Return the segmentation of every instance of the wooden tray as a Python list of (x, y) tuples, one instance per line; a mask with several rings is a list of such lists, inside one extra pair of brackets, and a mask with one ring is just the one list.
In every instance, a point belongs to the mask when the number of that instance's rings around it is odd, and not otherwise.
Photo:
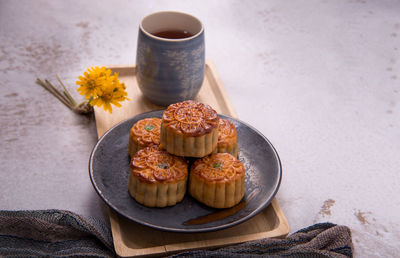
[[(254, 217), (245, 222), (233, 227), (214, 232), (188, 234), (182, 233), (166, 232), (147, 227), (131, 221), (117, 214), (113, 210), (109, 209), (110, 220), (115, 250), (118, 255), (122, 257), (142, 256), (151, 255), (164, 255), (187, 250), (216, 247), (269, 237), (285, 237), (289, 232), (289, 225), (275, 197), (270, 205)], [(113, 114), (105, 113), (101, 108), (95, 108), (95, 112), (97, 131), (99, 138), (110, 128), (117, 123), (138, 114), (153, 110), (161, 109), (162, 107), (153, 104), (144, 98), (137, 85), (134, 66), (111, 66), (112, 72), (118, 72), (120, 80), (125, 83), (130, 101), (124, 101), (122, 108), (113, 108)], [(219, 113), (234, 117), (238, 117), (218, 76), (214, 65), (211, 61), (207, 60), (205, 72), (205, 79), (196, 100), (210, 105)]]

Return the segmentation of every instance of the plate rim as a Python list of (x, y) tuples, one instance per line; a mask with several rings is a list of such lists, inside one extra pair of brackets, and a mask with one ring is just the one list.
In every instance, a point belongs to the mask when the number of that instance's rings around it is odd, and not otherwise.
[(103, 195), (101, 190), (98, 186), (94, 179), (93, 168), (93, 158), (96, 150), (107, 135), (116, 128), (129, 121), (134, 119), (138, 116), (146, 115), (150, 113), (157, 113), (166, 109), (160, 109), (158, 110), (153, 110), (137, 114), (121, 121), (116, 124), (104, 132), (104, 134), (98, 139), (91, 152), (89, 158), (88, 170), (90, 179), (93, 187), (98, 195), (104, 202), (110, 208), (119, 215), (131, 221), (151, 228), (169, 232), (188, 233), (195, 233), (210, 232), (225, 229), (242, 223), (252, 218), (268, 206), (272, 202), (280, 187), (282, 180), (282, 166), (280, 157), (276, 149), (266, 136), (264, 135), (257, 129), (245, 122), (237, 118), (231, 117), (231, 116), (218, 113), (218, 116), (236, 121), (246, 126), (251, 129), (263, 138), (268, 143), (272, 150), (277, 162), (278, 173), (277, 183), (275, 188), (269, 198), (263, 204), (259, 206), (244, 217), (226, 224), (211, 227), (201, 228), (192, 228), (186, 229), (166, 227), (153, 224), (140, 220), (136, 220), (122, 213), (107, 197)]

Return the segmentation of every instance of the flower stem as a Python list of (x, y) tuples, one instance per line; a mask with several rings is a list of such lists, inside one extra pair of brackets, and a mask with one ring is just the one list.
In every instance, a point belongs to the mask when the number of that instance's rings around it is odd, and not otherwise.
[(40, 85), (54, 96), (61, 102), (71, 110), (75, 112), (75, 113), (87, 115), (93, 113), (93, 107), (86, 101), (81, 102), (83, 103), (77, 104), (77, 103), (71, 95), (59, 77), (57, 75), (57, 79), (61, 85), (64, 89), (65, 90), (61, 92), (56, 88), (46, 79), (43, 81), (39, 78), (37, 78), (36, 83)]
[(68, 90), (65, 86), (61, 80), (58, 76), (59, 75), (56, 75), (57, 79), (62, 87), (63, 87), (64, 91), (65, 92), (63, 92), (65, 96), (69, 99), (70, 102), (75, 108), (78, 104), (77, 103), (71, 95)]
[(54, 91), (54, 94), (55, 92), (61, 101), (61, 99), (66, 103), (67, 103), (70, 108), (72, 109), (74, 107), (70, 101), (65, 96), (61, 94), (59, 90), (56, 88), (46, 79), (45, 82), (48, 86), (48, 87)]
[(37, 78), (36, 82), (48, 91), (70, 109), (73, 110), (74, 106), (69, 101), (69, 100), (64, 97), (47, 79), (44, 83), (41, 79)]

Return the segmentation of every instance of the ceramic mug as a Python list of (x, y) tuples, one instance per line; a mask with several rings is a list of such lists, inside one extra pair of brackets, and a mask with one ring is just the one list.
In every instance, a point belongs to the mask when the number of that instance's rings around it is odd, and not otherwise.
[(205, 60), (204, 28), (200, 20), (188, 14), (170, 11), (164, 11), (151, 14), (143, 18), (140, 24), (139, 29), (136, 60), (136, 76), (139, 87), (145, 97), (155, 104), (163, 106), (182, 101), (195, 98), (201, 87), (204, 78)]

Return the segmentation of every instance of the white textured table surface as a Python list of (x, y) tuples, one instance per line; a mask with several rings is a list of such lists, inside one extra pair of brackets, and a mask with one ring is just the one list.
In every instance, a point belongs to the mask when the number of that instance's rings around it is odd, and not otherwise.
[(56, 73), (74, 91), (76, 78), (88, 67), (98, 65), (135, 64), (137, 32), (140, 19), (151, 12), (163, 10), (175, 10), (191, 13), (203, 21), (206, 34), (206, 56), (214, 62), (240, 118), (258, 129), (271, 140), (281, 157), (283, 166), (283, 179), (277, 198), (288, 220), (292, 232), (315, 223), (328, 221), (349, 226), (352, 231), (356, 257), (377, 256), (393, 257), (400, 252), (400, 17), (400, 2), (359, 0), (336, 1), (79, 1), (0, 1), (0, 209), (65, 209), (107, 220), (106, 208), (91, 186), (87, 171), (89, 154), (97, 139), (94, 120), (72, 113), (34, 82), (36, 77), (47, 78), (55, 82)]

